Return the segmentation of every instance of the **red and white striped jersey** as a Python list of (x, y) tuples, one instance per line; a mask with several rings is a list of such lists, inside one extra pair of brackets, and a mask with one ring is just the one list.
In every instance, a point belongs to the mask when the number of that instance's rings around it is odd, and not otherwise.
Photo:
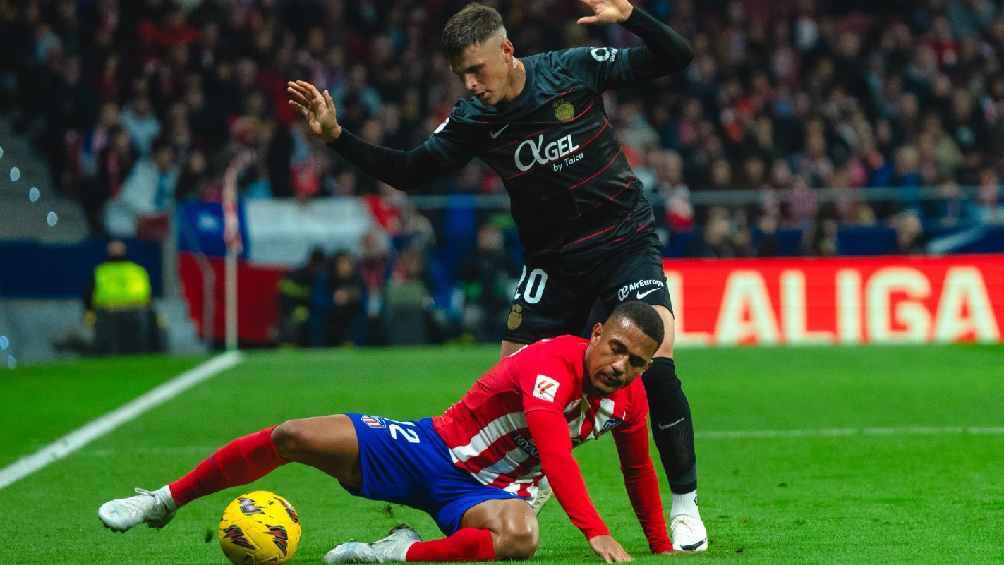
[(433, 425), (448, 447), (454, 464), (472, 475), (480, 482), (523, 496), (535, 496), (537, 484), (543, 476), (536, 442), (529, 432), (526, 414), (538, 410), (557, 412), (563, 415), (573, 447), (616, 428), (623, 432), (645, 426), (648, 408), (645, 390), (640, 378), (608, 397), (595, 397), (583, 394), (584, 356), (589, 340), (573, 336), (562, 336), (531, 344), (502, 360), (475, 382), (461, 400), (433, 419)]

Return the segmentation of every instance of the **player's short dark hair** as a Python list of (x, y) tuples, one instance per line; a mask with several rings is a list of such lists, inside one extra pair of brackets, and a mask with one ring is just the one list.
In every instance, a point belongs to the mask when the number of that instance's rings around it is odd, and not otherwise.
[(442, 46), (448, 58), (458, 57), (470, 45), (481, 43), (501, 30), (505, 30), (501, 14), (495, 9), (473, 1), (448, 19), (442, 33)]
[(641, 330), (646, 335), (654, 340), (657, 344), (661, 344), (664, 338), (665, 332), (664, 325), (660, 316), (654, 307), (642, 301), (628, 301), (617, 306), (608, 318), (608, 321), (623, 318), (630, 321)]

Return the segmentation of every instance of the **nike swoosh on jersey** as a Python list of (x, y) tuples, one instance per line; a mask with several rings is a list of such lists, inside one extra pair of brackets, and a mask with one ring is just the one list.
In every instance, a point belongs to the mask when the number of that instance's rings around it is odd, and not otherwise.
[(636, 297), (639, 301), (640, 300), (652, 293), (657, 291), (661, 289), (659, 288), (654, 288), (648, 290), (644, 292), (639, 291), (636, 293)]
[(490, 132), (490, 135), (492, 139), (497, 139), (510, 125), (511, 124), (506, 124), (506, 125), (499, 129), (495, 131)]

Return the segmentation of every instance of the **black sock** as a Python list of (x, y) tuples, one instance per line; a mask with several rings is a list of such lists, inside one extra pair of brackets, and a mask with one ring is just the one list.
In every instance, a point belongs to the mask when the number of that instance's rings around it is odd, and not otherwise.
[(683, 494), (696, 490), (697, 483), (696, 462), (696, 455), (694, 447), (694, 434), (690, 408), (679, 379), (677, 378), (673, 359), (659, 356), (642, 376), (649, 402), (652, 433), (673, 493)]

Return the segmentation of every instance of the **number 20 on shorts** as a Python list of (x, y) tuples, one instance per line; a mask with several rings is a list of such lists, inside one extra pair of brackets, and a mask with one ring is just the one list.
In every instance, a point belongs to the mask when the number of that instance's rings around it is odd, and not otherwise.
[[(539, 268), (534, 268), (527, 277), (527, 269), (524, 265), (520, 279), (516, 286), (516, 292), (514, 296), (514, 300), (519, 300), (522, 294), (523, 299), (526, 303), (535, 304), (539, 302), (543, 295), (548, 278), (547, 272)], [(523, 285), (525, 280), (525, 288)]]

